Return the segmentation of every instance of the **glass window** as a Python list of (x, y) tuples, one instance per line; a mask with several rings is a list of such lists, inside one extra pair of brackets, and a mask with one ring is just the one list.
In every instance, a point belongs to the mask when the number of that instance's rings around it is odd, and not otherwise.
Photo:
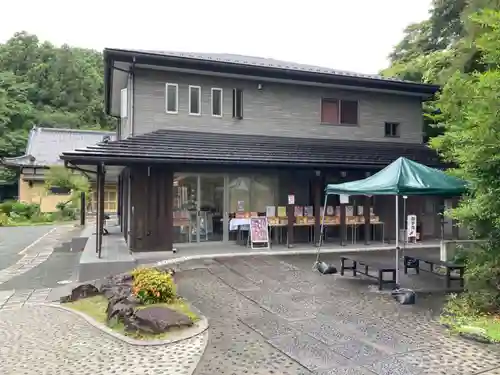
[(212, 115), (218, 117), (222, 117), (223, 90), (218, 88), (212, 88)]
[(273, 206), (277, 204), (276, 200), (278, 192), (277, 189), (278, 185), (276, 177), (270, 176), (243, 176), (239, 177), (231, 177), (229, 183), (229, 196), (230, 203), (229, 205), (229, 213), (244, 212), (260, 212), (262, 213), (266, 211), (266, 206)]
[(168, 83), (166, 85), (166, 112), (169, 113), (178, 113), (178, 84)]
[(189, 114), (192, 115), (201, 115), (201, 87), (197, 86), (189, 86)]

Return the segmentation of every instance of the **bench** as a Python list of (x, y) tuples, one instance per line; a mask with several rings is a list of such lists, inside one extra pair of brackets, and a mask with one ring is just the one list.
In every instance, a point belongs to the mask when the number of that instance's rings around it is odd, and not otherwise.
[[(394, 266), (387, 266), (386, 264), (382, 264), (375, 261), (369, 261), (358, 259), (360, 258), (343, 256), (341, 259), (340, 275), (344, 275), (344, 270), (352, 270), (353, 276), (357, 276), (357, 272), (368, 277), (378, 280), (378, 289), (382, 290), (384, 284), (396, 284), (396, 271)], [(369, 268), (377, 270), (377, 276), (372, 275), (368, 273)], [(383, 278), (385, 273), (389, 273), (391, 275), (391, 279), (387, 280)], [(351, 261), (350, 265), (346, 265), (346, 261)]]
[[(416, 269), (416, 274), (420, 274), (420, 270), (438, 275), (439, 276), (444, 276), (445, 280), (445, 288), (450, 289), (451, 285), (451, 281), (460, 281), (460, 287), (463, 288), (464, 286), (464, 275), (465, 265), (459, 265), (449, 262), (442, 261), (438, 259), (429, 258), (424, 256), (420, 256), (404, 255), (404, 273), (407, 274), (409, 269)], [(447, 274), (443, 275), (435, 271), (435, 266), (445, 267)], [(420, 268), (420, 264), (421, 262), (425, 263), (429, 265), (429, 270)], [(457, 276), (450, 274), (454, 271), (459, 271), (459, 275)]]

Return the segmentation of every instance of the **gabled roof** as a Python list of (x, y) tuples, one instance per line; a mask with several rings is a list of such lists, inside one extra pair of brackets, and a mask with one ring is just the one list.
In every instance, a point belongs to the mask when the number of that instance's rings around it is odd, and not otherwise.
[(9, 166), (25, 166), (42, 167), (56, 165), (63, 163), (59, 156), (64, 152), (82, 148), (102, 142), (107, 136), (110, 139), (116, 139), (115, 132), (74, 129), (33, 127), (29, 135), (25, 155), (17, 157), (3, 159), (2, 164)]
[(435, 152), (421, 144), (407, 144), (387, 142), (355, 141), (320, 139), (307, 139), (286, 137), (207, 133), (170, 130), (159, 130), (148, 134), (135, 136), (122, 140), (104, 143), (62, 153), (61, 159), (82, 165), (102, 162), (112, 165), (126, 165), (134, 163), (192, 164), (219, 165), (224, 164), (269, 167), (313, 167), (313, 168), (346, 166), (361, 167), (384, 167), (402, 155), (431, 166), (442, 166)]

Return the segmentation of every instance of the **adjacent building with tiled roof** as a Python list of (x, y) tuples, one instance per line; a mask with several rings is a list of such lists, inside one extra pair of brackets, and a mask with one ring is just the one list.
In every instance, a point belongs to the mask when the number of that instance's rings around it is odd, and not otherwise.
[[(34, 126), (29, 133), (25, 154), (18, 157), (1, 159), (1, 163), (5, 166), (20, 169), (19, 188), (19, 200), (24, 202), (41, 204), (41, 210), (45, 212), (55, 211), (57, 203), (67, 201), (70, 195), (66, 191), (62, 191), (55, 188), (48, 191), (45, 186), (45, 175), (50, 167), (64, 164), (60, 157), (61, 153), (94, 145), (107, 140), (116, 140), (116, 132), (92, 130), (73, 129), (40, 127)], [(116, 187), (110, 184), (107, 188), (108, 209), (116, 211)]]

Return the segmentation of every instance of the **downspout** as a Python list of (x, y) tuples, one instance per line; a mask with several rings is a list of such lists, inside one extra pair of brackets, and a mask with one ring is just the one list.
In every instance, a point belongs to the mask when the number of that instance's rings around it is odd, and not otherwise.
[(135, 71), (136, 57), (134, 56), (132, 60), (132, 65), (130, 69), (131, 79), (130, 106), (131, 112), (130, 117), (131, 121), (130, 128), (130, 135), (134, 137), (135, 131), (134, 133), (135, 127), (135, 105), (134, 101), (135, 95)]

